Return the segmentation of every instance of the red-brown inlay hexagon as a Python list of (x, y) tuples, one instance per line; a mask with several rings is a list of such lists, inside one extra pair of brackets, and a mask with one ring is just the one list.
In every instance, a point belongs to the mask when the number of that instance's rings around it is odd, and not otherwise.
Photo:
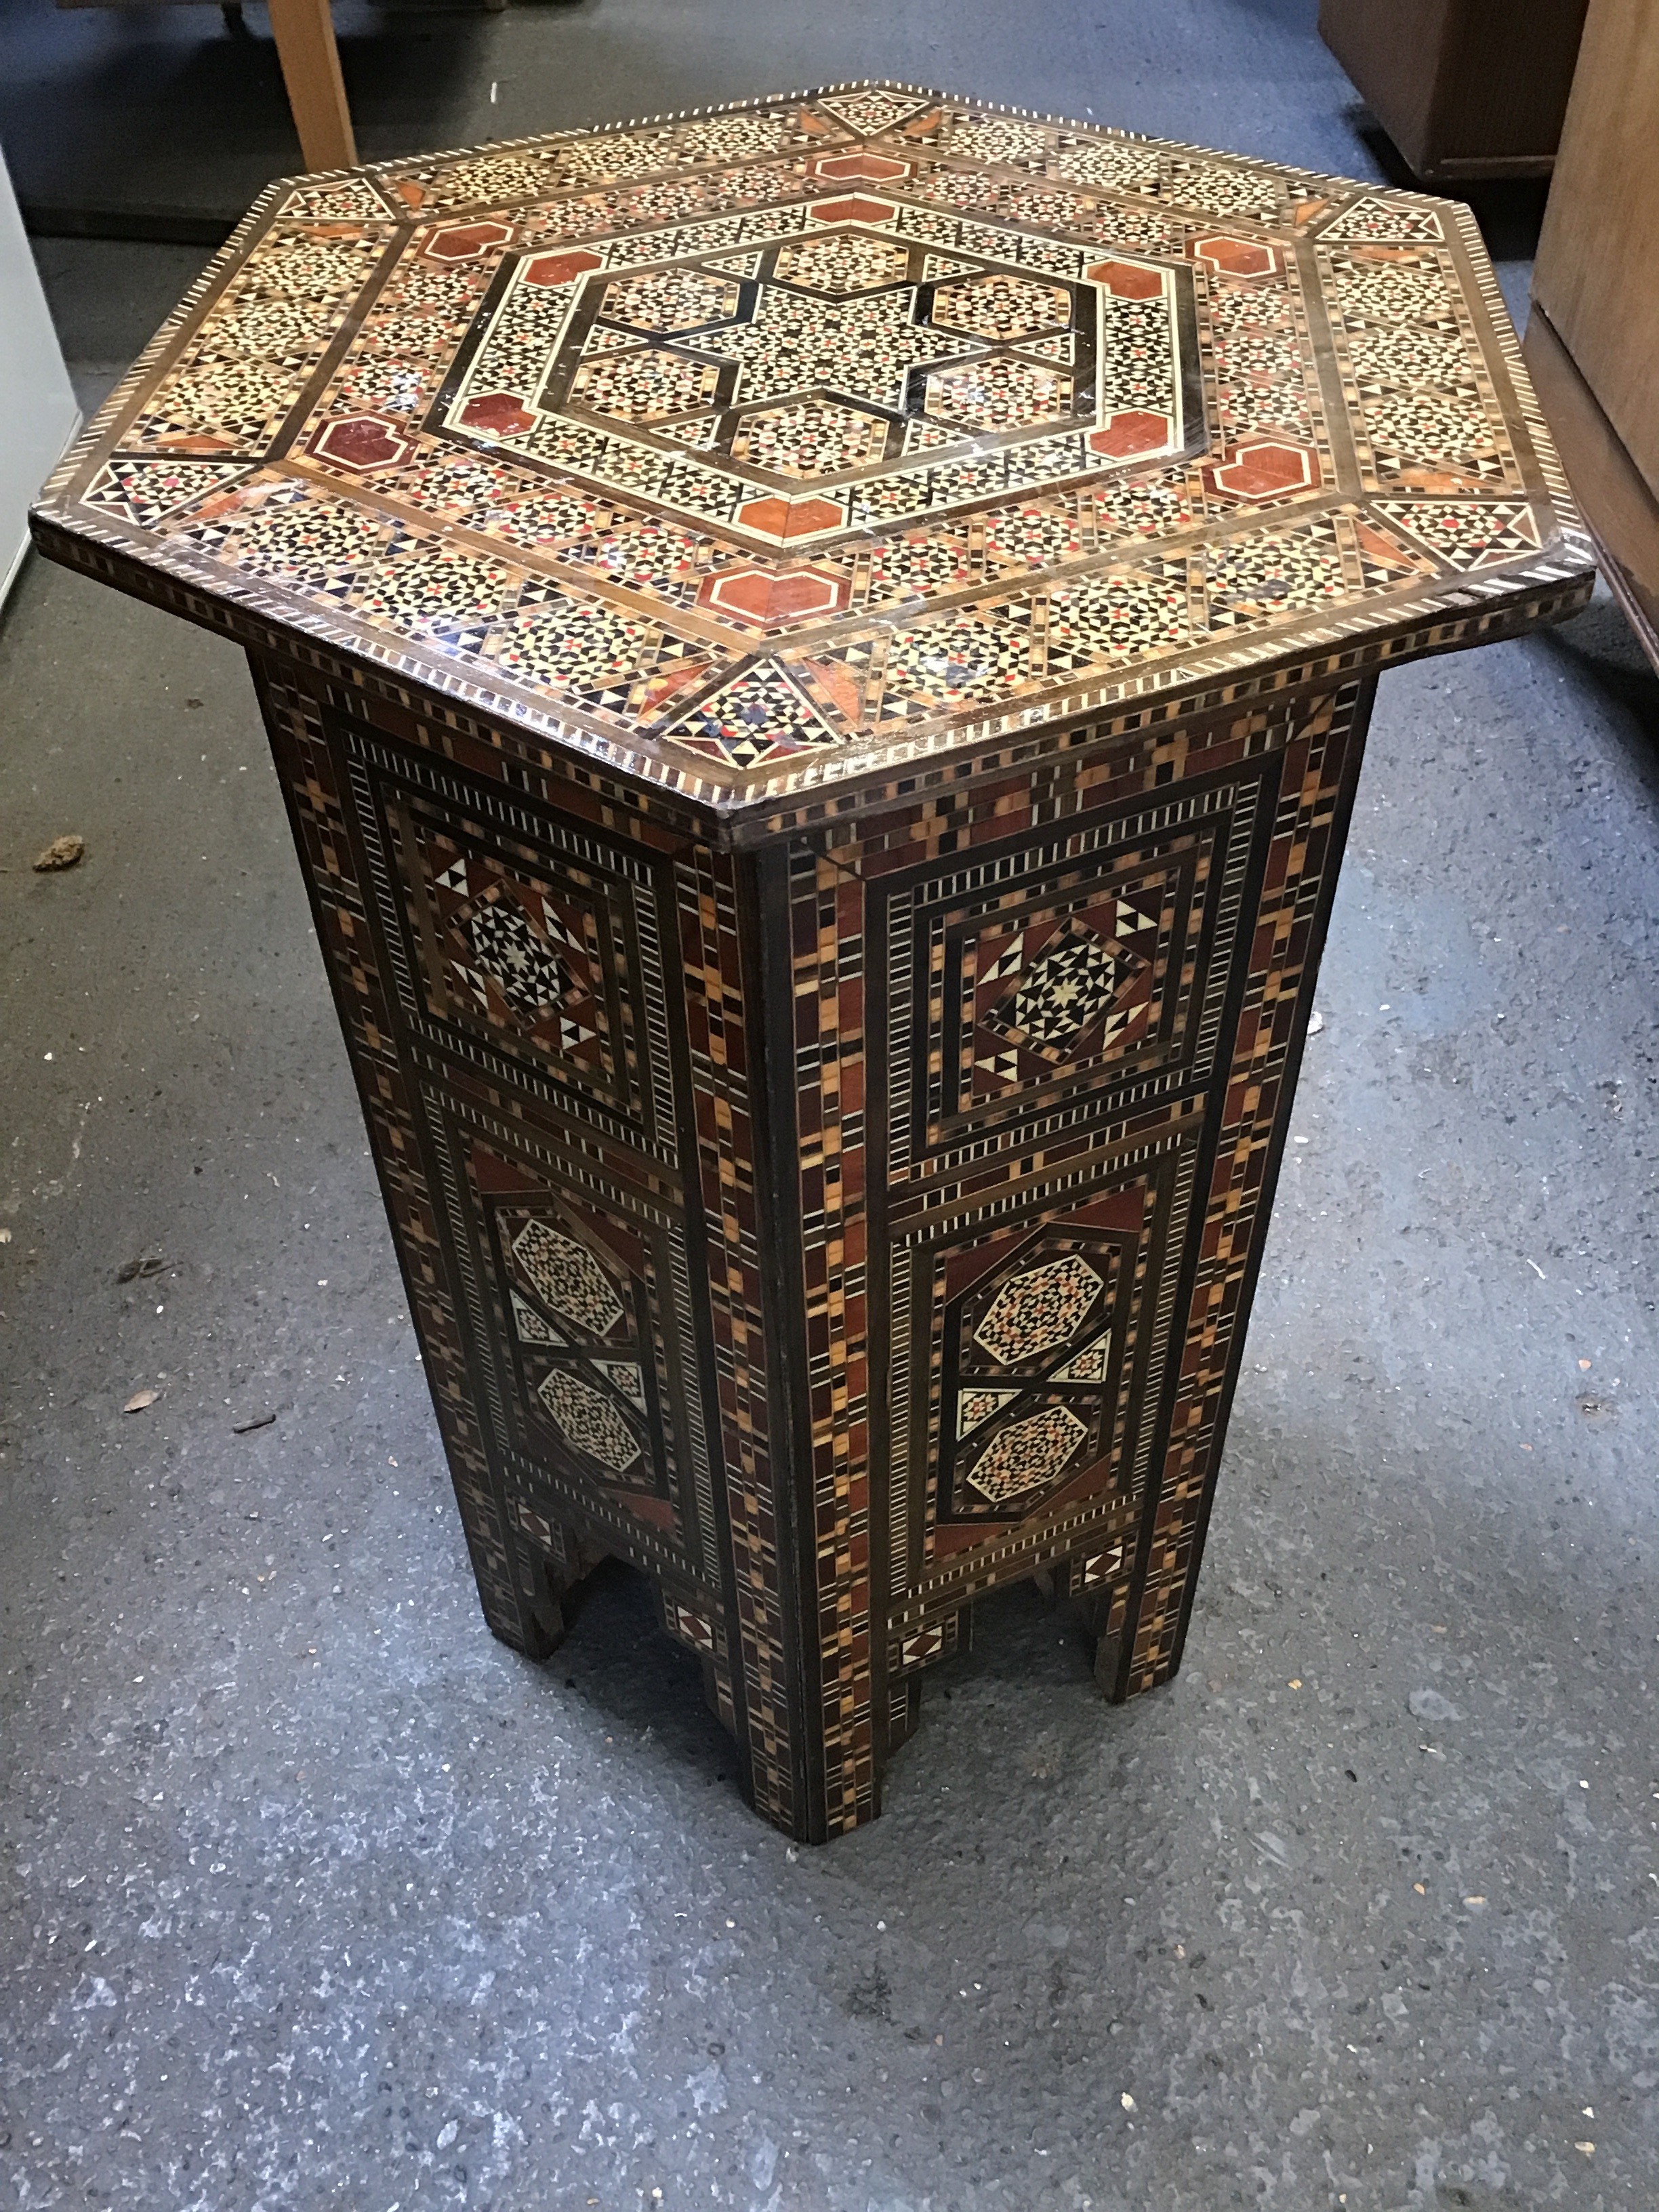
[(535, 418), (524, 407), (519, 397), (506, 392), (479, 395), (468, 401), (461, 411), (460, 421), (466, 427), (501, 435), (515, 434), (533, 427)]
[(378, 416), (364, 416), (334, 420), (324, 425), (310, 441), (310, 451), (318, 457), (358, 471), (366, 471), (393, 465), (405, 458), (409, 442)]
[(425, 256), (446, 262), (457, 262), (479, 257), (493, 246), (504, 244), (511, 238), (511, 228), (505, 224), (489, 222), (439, 230), (428, 240), (424, 249)]
[(1086, 272), (1087, 277), (1115, 296), (1127, 299), (1148, 299), (1159, 295), (1164, 283), (1159, 271), (1110, 259), (1091, 266)]
[(1263, 441), (1240, 446), (1228, 461), (1206, 471), (1214, 490), (1227, 495), (1249, 499), (1267, 499), (1316, 485), (1320, 481), (1316, 458), (1304, 449), (1282, 441)]
[(578, 250), (558, 254), (539, 256), (530, 263), (525, 270), (524, 282), (533, 286), (548, 287), (562, 285), (601, 265), (599, 257), (590, 252)]
[(1164, 450), (1171, 440), (1172, 426), (1167, 416), (1150, 410), (1128, 410), (1112, 415), (1102, 427), (1089, 434), (1087, 443), (1091, 451), (1116, 459)]
[(911, 164), (865, 149), (854, 152), (818, 157), (811, 165), (812, 173), (821, 178), (842, 182), (890, 183), (903, 179), (911, 174)]
[(812, 219), (823, 222), (844, 222), (884, 224), (891, 220), (896, 211), (890, 204), (861, 197), (815, 204), (808, 211)]
[(756, 627), (830, 616), (846, 602), (848, 580), (830, 574), (806, 569), (778, 574), (752, 568), (728, 570), (707, 579), (699, 593), (699, 605)]
[(809, 498), (792, 501), (774, 496), (751, 501), (738, 509), (737, 521), (758, 533), (785, 541), (839, 527), (845, 519), (841, 507), (827, 500)]
[(1193, 257), (1229, 274), (1249, 276), (1273, 274), (1280, 267), (1277, 249), (1265, 242), (1216, 235), (1194, 240), (1191, 249)]

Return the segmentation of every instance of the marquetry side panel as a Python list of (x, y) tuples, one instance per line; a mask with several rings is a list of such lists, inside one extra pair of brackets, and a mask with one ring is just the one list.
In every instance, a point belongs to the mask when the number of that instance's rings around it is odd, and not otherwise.
[(832, 1834), (873, 1816), (884, 1754), (915, 1725), (913, 1673), (952, 1649), (973, 1595), (1036, 1571), (1085, 1602), (1113, 1695), (1150, 1686), (1174, 1665), (1279, 1146), (1370, 692), (1358, 684), (1136, 736), (1086, 763), (1047, 767), (846, 826), (793, 848), (789, 879), (794, 1112), (811, 1522), (811, 1715), (822, 1729), (821, 1819)]
[[(609, 1552), (632, 1561), (656, 1580), (664, 1625), (703, 1661), (716, 1711), (743, 1741), (763, 1811), (787, 1825), (791, 1812), (776, 1559), (763, 1551), (747, 1406), (766, 1394), (755, 1287), (742, 1307), (753, 1345), (730, 1325), (733, 1265), (723, 1222), (711, 1253), (702, 1202), (736, 1183), (729, 1167), (700, 1174), (698, 1132), (746, 1158), (744, 1013), (727, 884), (710, 899), (712, 952), (698, 940), (710, 857), (678, 836), (568, 793), (567, 805), (527, 802), (507, 758), (407, 712), (374, 726), (326, 680), (272, 660), (258, 667), (270, 730), (434, 1394), (488, 1618), (507, 1640), (539, 1652), (561, 1632), (556, 1595)], [(746, 1467), (732, 1503), (746, 1595), (737, 1607), (724, 1469)], [(751, 1425), (764, 1458), (765, 1418)]]
[(1350, 699), (1339, 698), (1296, 723), (1286, 744), (1243, 1006), (1239, 1011), (1210, 1177), (1199, 1261), (1188, 1310), (1168, 1447), (1147, 1531), (1121, 1689), (1129, 1695), (1167, 1680), (1178, 1662), (1271, 1203), (1358, 763), (1364, 720)]
[(917, 1723), (917, 1672), (958, 1646), (975, 1595), (1035, 1572), (1085, 1604), (1109, 1694), (1150, 1688), (1176, 1665), (1370, 696), (1364, 680), (1164, 724), (805, 836), (757, 860), (591, 806), (550, 805), (413, 716), (392, 732), (365, 724), (319, 678), (269, 662), (261, 686), (489, 1616), (499, 1634), (537, 1651), (558, 1635), (557, 1592), (612, 1551), (653, 1576), (665, 1626), (702, 1658), (758, 1810), (799, 1837), (842, 1833), (878, 1811), (884, 1761)]
[(337, 767), (324, 736), (317, 701), (277, 665), (256, 667), (266, 720), (367, 1123), (485, 1616), (496, 1634), (523, 1650), (539, 1652), (547, 1641), (534, 1611), (536, 1571), (527, 1547), (516, 1534), (498, 1472), (490, 1465), (459, 1328), (455, 1286), (443, 1247), (438, 1205), (422, 1157), (409, 1072), (399, 1060), (387, 983), (371, 947), (365, 901), (352, 850)]
[(802, 1760), (799, 1718), (793, 1705), (785, 1585), (793, 1567), (781, 1529), (786, 1504), (778, 1492), (792, 1478), (786, 1449), (780, 1462), (773, 1405), (781, 1330), (768, 1312), (757, 1167), (757, 1121), (765, 1111), (758, 988), (744, 867), (731, 855), (698, 848), (686, 853), (678, 868), (678, 916), (695, 1121), (696, 1164), (706, 1224), (708, 1313), (726, 1477), (725, 1496), (747, 1756), (754, 1803), (777, 1826), (805, 1833), (798, 1772)]

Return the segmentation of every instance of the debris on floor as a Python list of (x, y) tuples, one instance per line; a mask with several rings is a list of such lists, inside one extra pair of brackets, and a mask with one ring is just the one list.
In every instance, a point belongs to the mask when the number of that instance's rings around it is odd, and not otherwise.
[(74, 867), (81, 861), (86, 851), (85, 838), (70, 833), (56, 838), (37, 856), (32, 865), (35, 872), (60, 872)]

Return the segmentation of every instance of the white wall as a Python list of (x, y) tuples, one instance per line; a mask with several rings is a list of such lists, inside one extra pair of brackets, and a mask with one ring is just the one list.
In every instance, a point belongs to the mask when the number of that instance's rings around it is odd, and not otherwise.
[(0, 155), (0, 422), (5, 427), (0, 435), (0, 603), (15, 580), (27, 547), (27, 510), (80, 424), (80, 414), (22, 224), (3, 156)]

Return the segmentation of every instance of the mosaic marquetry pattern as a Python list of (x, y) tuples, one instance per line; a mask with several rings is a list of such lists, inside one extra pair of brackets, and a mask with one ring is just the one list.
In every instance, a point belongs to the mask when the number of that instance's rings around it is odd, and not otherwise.
[(740, 110), (550, 137), (273, 186), (51, 489), (52, 515), (191, 587), (553, 732), (564, 742), (705, 796), (820, 787), (900, 761), (1391, 627), (1475, 626), (1493, 596), (1574, 570), (1583, 559), (1479, 237), (1466, 210), (1445, 203), (1051, 119), (1003, 114), (916, 88), (872, 86), (763, 101)]
[[(1115, 1695), (1152, 1686), (1174, 1667), (1264, 1216), (1357, 761), (1364, 697), (1352, 687), (1194, 728), (1127, 739), (1099, 764), (1009, 778), (827, 833), (793, 870), (793, 971), (805, 1285), (830, 1823), (866, 1816), (900, 1676), (976, 1593), (1033, 1571), (1056, 1574), (1103, 1630), (1102, 1680)], [(981, 1073), (988, 1012), (1007, 1006), (1024, 1048)]]
[(864, 85), (274, 185), (49, 487), (35, 529), (46, 551), (248, 647), (368, 1122), (487, 1618), (500, 1637), (540, 1656), (565, 1632), (562, 1601), (606, 1555), (640, 1567), (735, 1743), (745, 1793), (781, 1829), (819, 1841), (872, 1816), (890, 1756), (919, 1723), (924, 1671), (966, 1645), (977, 1595), (1028, 1577), (1080, 1606), (1109, 1698), (1152, 1688), (1178, 1664), (1376, 670), (1390, 660), (1515, 634), (1583, 604), (1590, 568), (1473, 224), (1448, 204), (886, 85)]

